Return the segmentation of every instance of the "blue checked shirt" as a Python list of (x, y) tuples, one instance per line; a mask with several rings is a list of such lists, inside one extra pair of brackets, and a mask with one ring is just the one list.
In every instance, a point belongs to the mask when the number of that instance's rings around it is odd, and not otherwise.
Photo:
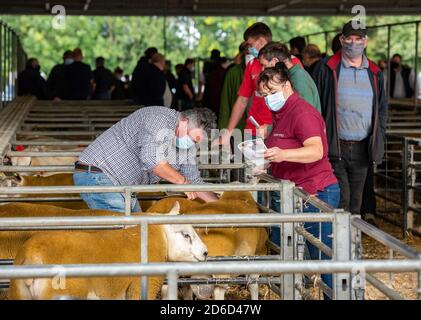
[(175, 147), (175, 131), (180, 113), (174, 110), (164, 107), (153, 106), (140, 109), (117, 123), (103, 133), (82, 152), (79, 158), (80, 162), (98, 167), (112, 180), (115, 185), (134, 185), (151, 184), (159, 182), (160, 178), (153, 173), (153, 169), (162, 161), (166, 161), (184, 176), (193, 184), (199, 184), (203, 182), (196, 164), (196, 149), (182, 150)]

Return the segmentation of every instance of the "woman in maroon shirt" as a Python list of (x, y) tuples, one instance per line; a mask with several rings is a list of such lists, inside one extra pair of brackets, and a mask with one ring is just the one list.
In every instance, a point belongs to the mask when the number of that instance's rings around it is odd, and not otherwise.
[[(276, 178), (292, 181), (299, 187), (335, 208), (339, 206), (340, 189), (328, 158), (328, 149), (325, 124), (323, 119), (318, 111), (295, 92), (289, 77), (288, 70), (283, 63), (279, 63), (273, 68), (266, 68), (260, 75), (257, 83), (259, 92), (265, 99), (267, 106), (272, 111), (273, 128), (265, 143), (268, 149), (265, 153), (265, 158), (271, 162), (272, 175)], [(322, 223), (322, 241), (331, 248), (332, 223)], [(306, 223), (305, 227), (317, 238), (319, 235), (319, 223)], [(311, 259), (319, 259), (318, 250), (309, 244)], [(272, 241), (279, 244), (279, 231), (275, 229), (271, 234)], [(327, 285), (332, 286), (332, 275), (323, 275), (324, 280)], [(304, 212), (318, 212), (319, 210), (311, 205), (307, 205)], [(279, 203), (273, 209), (279, 212)], [(322, 260), (330, 258), (322, 254)]]

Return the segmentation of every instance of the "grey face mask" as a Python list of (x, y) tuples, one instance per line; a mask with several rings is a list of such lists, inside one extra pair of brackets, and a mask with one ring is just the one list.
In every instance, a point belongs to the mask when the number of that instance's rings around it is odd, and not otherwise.
[(364, 52), (365, 46), (364, 48), (364, 43), (362, 43), (360, 44), (352, 42), (354, 43), (344, 43), (343, 46), (343, 50), (346, 56), (347, 56), (350, 58), (355, 58), (362, 55)]

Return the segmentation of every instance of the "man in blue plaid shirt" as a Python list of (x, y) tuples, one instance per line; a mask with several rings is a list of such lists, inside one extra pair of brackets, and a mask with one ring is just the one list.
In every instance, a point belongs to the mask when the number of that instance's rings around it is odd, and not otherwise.
[[(75, 169), (73, 177), (75, 185), (82, 186), (99, 185), (103, 186), (118, 185), (141, 185), (157, 183), (162, 179), (175, 184), (202, 184), (203, 182), (196, 164), (196, 150), (195, 145), (201, 142), (205, 137), (204, 130), (211, 129), (209, 121), (195, 108), (181, 113), (165, 107), (158, 107), (154, 106), (140, 109), (117, 123), (102, 134), (83, 151), (75, 165)], [(125, 208), (123, 195), (119, 193), (84, 193), (80, 195), (91, 209), (102, 209), (123, 212)], [(207, 202), (217, 200), (216, 194), (209, 192), (186, 192), (187, 198), (192, 199), (198, 197)], [(132, 198), (131, 205), (132, 213), (141, 211), (137, 198)]]

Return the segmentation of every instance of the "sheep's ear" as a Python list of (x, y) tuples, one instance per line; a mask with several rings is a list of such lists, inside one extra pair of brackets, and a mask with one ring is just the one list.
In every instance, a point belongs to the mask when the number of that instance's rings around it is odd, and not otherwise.
[(177, 200), (174, 204), (174, 205), (171, 210), (170, 210), (168, 214), (171, 215), (178, 215), (180, 211), (180, 205), (178, 201)]

